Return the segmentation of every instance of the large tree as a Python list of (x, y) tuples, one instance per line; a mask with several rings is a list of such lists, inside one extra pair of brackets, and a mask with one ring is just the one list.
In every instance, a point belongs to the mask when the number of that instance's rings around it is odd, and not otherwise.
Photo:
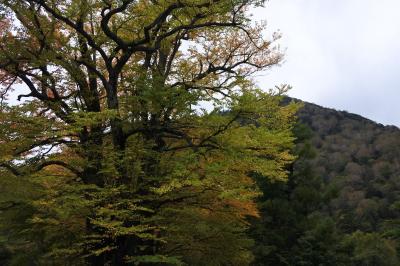
[[(0, 228), (10, 262), (19, 265), (24, 263), (41, 264), (62, 263), (66, 264), (119, 265), (127, 263), (156, 263), (216, 265), (224, 264), (245, 265), (253, 258), (248, 251), (252, 242), (245, 236), (246, 216), (258, 214), (252, 199), (259, 193), (249, 174), (255, 172), (273, 179), (285, 179), (285, 165), (293, 159), (288, 152), (291, 146), (291, 125), (295, 106), (279, 106), (279, 97), (273, 92), (264, 92), (256, 88), (249, 77), (254, 73), (279, 63), (283, 56), (273, 44), (278, 35), (267, 41), (262, 34), (265, 25), (252, 23), (247, 16), (248, 9), (264, 2), (257, 0), (19, 0), (1, 0), (0, 57), (1, 104), (0, 127), (1, 218)], [(7, 99), (15, 96), (20, 103), (8, 106)]]

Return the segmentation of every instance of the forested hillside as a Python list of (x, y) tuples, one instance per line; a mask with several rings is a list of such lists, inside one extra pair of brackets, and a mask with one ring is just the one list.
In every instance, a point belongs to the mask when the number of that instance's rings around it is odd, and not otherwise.
[(336, 186), (339, 190), (338, 198), (330, 203), (331, 211), (337, 215), (341, 229), (346, 232), (351, 232), (356, 230), (369, 231), (379, 231), (385, 226), (384, 222), (399, 217), (400, 197), (400, 130), (392, 126), (382, 126), (357, 115), (326, 109), (310, 104), (306, 104), (304, 109), (299, 114), (300, 120), (311, 128), (314, 133), (312, 139), (312, 146), (317, 150), (317, 155), (312, 163), (317, 175), (323, 177), (325, 181)]
[(399, 265), (400, 207), (400, 130), (393, 126), (384, 126), (357, 115), (325, 108), (307, 102), (299, 112), (299, 124), (295, 129), (297, 143), (295, 151), (299, 158), (290, 169), (291, 173), (288, 182), (266, 182), (263, 178), (258, 178), (264, 194), (259, 203), (262, 214), (262, 221), (255, 221), (252, 233), (257, 242), (254, 251), (256, 255), (256, 265)]

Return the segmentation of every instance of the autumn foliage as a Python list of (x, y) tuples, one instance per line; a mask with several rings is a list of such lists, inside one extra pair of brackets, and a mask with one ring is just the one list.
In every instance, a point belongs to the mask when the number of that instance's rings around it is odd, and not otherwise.
[[(255, 24), (248, 19), (248, 9), (264, 2), (253, 0), (178, 0), (117, 0), (1, 0), (0, 80), (1, 84), (0, 145), (1, 197), (0, 239), (8, 255), (10, 265), (55, 265), (105, 265), (146, 264), (233, 265), (246, 265), (253, 259), (250, 250), (252, 242), (245, 233), (248, 224), (245, 218), (259, 215), (253, 199), (260, 193), (250, 174), (259, 173), (267, 178), (285, 180), (285, 166), (295, 158), (289, 153), (293, 140), (291, 130), (296, 105), (282, 106), (278, 103), (285, 87), (265, 92), (255, 87), (249, 76), (279, 63), (282, 55), (273, 43), (279, 36), (266, 40), (262, 34), (265, 24)], [(15, 104), (7, 105), (7, 97)]]

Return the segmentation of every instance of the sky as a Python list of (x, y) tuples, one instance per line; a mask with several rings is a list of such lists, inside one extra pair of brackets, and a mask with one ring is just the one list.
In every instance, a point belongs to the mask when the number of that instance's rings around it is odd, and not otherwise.
[(324, 106), (359, 114), (382, 124), (400, 126), (400, 0), (269, 0), (265, 7), (253, 10), (255, 20), (266, 20), (268, 27), (268, 34), (279, 30), (283, 35), (279, 43), (286, 55), (282, 65), (269, 70), (257, 78), (259, 85), (271, 87), (276, 84), (289, 84), (294, 86), (288, 95)]

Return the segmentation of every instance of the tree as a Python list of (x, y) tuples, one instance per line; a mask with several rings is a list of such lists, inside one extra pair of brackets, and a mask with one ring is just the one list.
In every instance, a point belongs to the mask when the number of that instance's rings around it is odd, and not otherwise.
[[(260, 0), (164, 0), (160, 1), (140, 0), (1, 0), (1, 14), (0, 74), (2, 98), (0, 120), (0, 162), (2, 177), (2, 215), (0, 228), (11, 265), (60, 263), (67, 264), (115, 265), (156, 263), (197, 265), (207, 261), (209, 265), (231, 264), (246, 265), (252, 258), (249, 249), (251, 242), (245, 234), (247, 216), (258, 216), (253, 199), (259, 192), (249, 175), (250, 171), (275, 179), (285, 179), (285, 165), (294, 159), (289, 152), (292, 143), (291, 126), (296, 105), (279, 106), (280, 96), (286, 89), (267, 93), (256, 88), (249, 78), (255, 72), (277, 64), (283, 56), (272, 43), (278, 36), (266, 41), (261, 33), (265, 25), (252, 23), (247, 17), (247, 9), (264, 3)], [(19, 105), (7, 106), (5, 99), (20, 91), (22, 84), (27, 91), (18, 95)], [(213, 108), (201, 109), (207, 104)]]
[(312, 147), (310, 142), (313, 131), (306, 125), (299, 123), (295, 127), (296, 144), (293, 153), (297, 155), (297, 160), (290, 166), (290, 172), (287, 182), (269, 180), (257, 174), (255, 178), (260, 185), (262, 196), (258, 199), (261, 219), (253, 219), (251, 233), (256, 243), (253, 248), (255, 257), (253, 265), (340, 265), (341, 259), (339, 249), (341, 239), (335, 226), (334, 220), (322, 211), (322, 206), (326, 205), (332, 196), (328, 194), (328, 189), (324, 188), (323, 180), (320, 176), (316, 175), (311, 163), (316, 156), (316, 152)]
[(343, 241), (343, 245), (346, 250), (349, 254), (347, 256), (349, 259), (348, 265), (384, 265), (382, 266), (391, 265), (398, 265), (399, 261), (396, 250), (395, 242), (384, 238), (377, 233), (365, 233), (360, 231), (356, 231), (350, 235), (346, 236)]

